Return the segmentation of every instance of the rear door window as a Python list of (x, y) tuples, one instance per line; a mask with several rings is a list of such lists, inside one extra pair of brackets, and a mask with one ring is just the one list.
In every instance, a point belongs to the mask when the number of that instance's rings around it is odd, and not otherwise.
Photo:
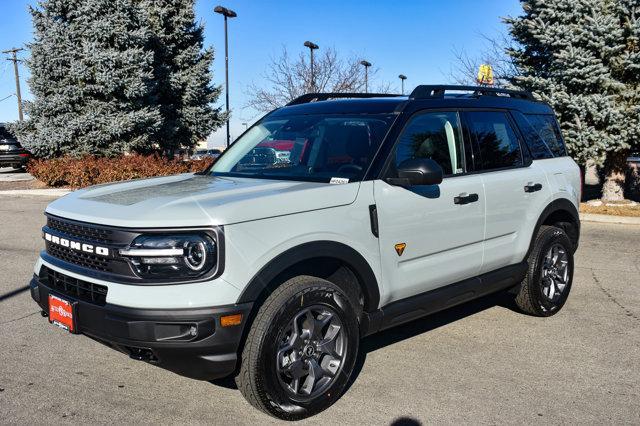
[(490, 170), (522, 166), (523, 164), (523, 157), (519, 141), (505, 112), (483, 111), (466, 113), (469, 131), (476, 143), (479, 151), (479, 158), (476, 158), (476, 165), (478, 170)]

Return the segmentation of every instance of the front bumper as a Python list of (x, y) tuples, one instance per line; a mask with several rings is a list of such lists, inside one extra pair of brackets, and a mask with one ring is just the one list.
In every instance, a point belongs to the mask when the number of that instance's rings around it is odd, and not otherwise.
[[(145, 361), (187, 377), (203, 380), (211, 380), (232, 375), (236, 369), (239, 349), (245, 328), (253, 303), (207, 308), (175, 309), (143, 309), (118, 306), (107, 303), (101, 306), (94, 303), (76, 299), (52, 289), (35, 275), (30, 283), (31, 295), (45, 314), (49, 312), (48, 302), (50, 293), (61, 297), (75, 305), (76, 327), (77, 332), (92, 338), (133, 358)], [(220, 324), (220, 316), (242, 313), (242, 324), (223, 328)]]

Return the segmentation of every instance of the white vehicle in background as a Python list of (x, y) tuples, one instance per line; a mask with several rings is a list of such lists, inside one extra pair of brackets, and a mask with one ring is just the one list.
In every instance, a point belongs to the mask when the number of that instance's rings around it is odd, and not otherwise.
[(190, 158), (193, 160), (201, 160), (207, 158), (211, 158), (216, 159), (221, 155), (222, 151), (219, 149), (197, 149), (194, 153)]
[(556, 314), (569, 296), (580, 229), (578, 210), (581, 188), (579, 168), (568, 156), (552, 109), (528, 93), (483, 87), (419, 86), (408, 96), (365, 94), (308, 94), (269, 114), (252, 126), (206, 172), (104, 185), (76, 191), (51, 203), (46, 209), (47, 223), (43, 230), (45, 248), (35, 266), (30, 292), (49, 321), (73, 333), (83, 334), (131, 356), (188, 377), (205, 380), (232, 376), (248, 402), (270, 415), (289, 420), (304, 418), (326, 409), (341, 396), (351, 377), (362, 337), (496, 291), (509, 291), (523, 312), (542, 317)]

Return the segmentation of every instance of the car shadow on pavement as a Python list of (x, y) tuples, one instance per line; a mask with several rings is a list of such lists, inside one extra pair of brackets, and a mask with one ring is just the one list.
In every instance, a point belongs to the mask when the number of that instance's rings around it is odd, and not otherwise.
[[(345, 394), (357, 379), (365, 363), (367, 354), (396, 343), (436, 329), (493, 307), (498, 306), (518, 312), (520, 313), (511, 295), (504, 291), (486, 296), (404, 324), (386, 330), (367, 337), (360, 342), (359, 353), (350, 380), (345, 389)], [(234, 378), (228, 377), (210, 381), (214, 385), (230, 389), (237, 389)]]
[(498, 306), (514, 311), (519, 312), (512, 295), (502, 291), (482, 297), (428, 316), (397, 326), (369, 336), (363, 339), (360, 344), (358, 357), (349, 382), (345, 390), (345, 394), (357, 379), (366, 361), (367, 354), (402, 341), (447, 325), (490, 308)]

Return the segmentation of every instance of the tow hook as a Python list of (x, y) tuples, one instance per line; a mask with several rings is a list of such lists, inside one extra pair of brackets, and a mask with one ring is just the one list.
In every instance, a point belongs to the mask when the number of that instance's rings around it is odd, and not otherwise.
[(130, 358), (141, 361), (150, 362), (157, 362), (158, 360), (150, 349), (144, 348), (140, 348), (128, 347)]

